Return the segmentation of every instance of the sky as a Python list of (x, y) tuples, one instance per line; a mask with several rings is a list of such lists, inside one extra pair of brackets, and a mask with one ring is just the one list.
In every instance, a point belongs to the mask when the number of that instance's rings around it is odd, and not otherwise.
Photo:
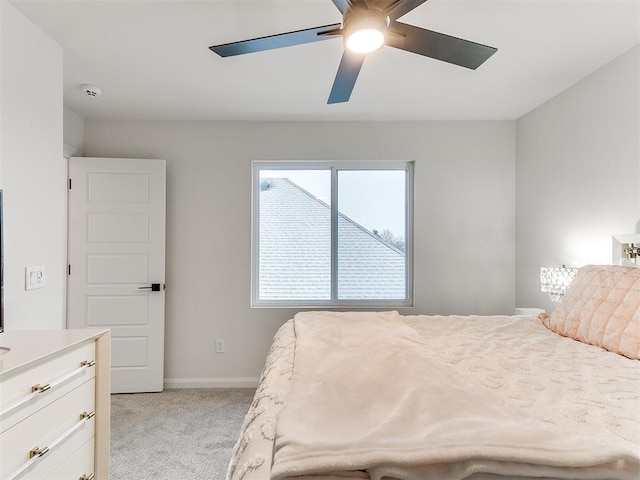
[[(402, 170), (338, 170), (338, 205), (339, 211), (366, 228), (371, 231), (375, 229), (381, 232), (386, 229), (390, 230), (396, 237), (405, 237), (405, 185), (406, 172)], [(331, 205), (331, 189), (330, 170), (264, 170), (260, 170), (260, 178), (287, 178), (327, 204)]]

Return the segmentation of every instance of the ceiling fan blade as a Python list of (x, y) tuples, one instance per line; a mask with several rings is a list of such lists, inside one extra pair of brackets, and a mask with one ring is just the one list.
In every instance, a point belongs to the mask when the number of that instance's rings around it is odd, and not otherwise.
[(392, 21), (397, 19), (426, 2), (428, 0), (398, 0), (389, 7), (387, 11), (387, 15)]
[(472, 69), (476, 69), (497, 51), (496, 48), (413, 26), (399, 22), (391, 22), (389, 29), (393, 33), (387, 36), (387, 45), (403, 50), (439, 60)]
[(345, 50), (339, 66), (329, 98), (327, 103), (330, 104), (346, 102), (348, 101), (364, 61), (365, 55), (357, 54)]
[(335, 37), (329, 33), (335, 32), (340, 29), (341, 23), (322, 26), (279, 34), (212, 46), (208, 48), (222, 57), (232, 56), (280, 48), (314, 42)]
[(350, 11), (351, 9), (351, 5), (349, 0), (332, 0), (334, 4), (343, 15)]

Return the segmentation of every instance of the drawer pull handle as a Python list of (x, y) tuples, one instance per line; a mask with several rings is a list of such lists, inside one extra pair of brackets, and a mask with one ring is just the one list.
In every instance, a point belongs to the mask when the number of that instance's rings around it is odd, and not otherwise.
[(32, 392), (21, 399), (7, 406), (4, 410), (0, 411), (0, 417), (27, 403), (40, 394), (54, 388), (72, 378), (84, 372), (86, 369), (95, 365), (95, 360), (86, 360), (80, 363), (80, 367), (74, 370), (52, 382), (44, 385), (37, 384), (32, 387)]
[(94, 475), (93, 473), (91, 474), (86, 474), (79, 477), (79, 480), (94, 480)]
[(36, 447), (29, 452), (30, 458), (37, 457), (41, 457), (45, 455), (45, 454), (49, 452), (49, 447), (46, 447), (42, 449)]
[(56, 447), (68, 438), (79, 429), (91, 418), (96, 414), (93, 411), (89, 413), (83, 412), (80, 416), (80, 420), (76, 422), (73, 426), (68, 429), (57, 438), (49, 444), (49, 446), (41, 449), (37, 447), (31, 449), (29, 453), (30, 459), (5, 479), (6, 480), (13, 480), (17, 478), (26, 470), (30, 467), (48, 452)]
[(95, 415), (95, 411), (91, 411), (93, 412), (84, 412), (80, 415), (81, 419), (88, 419), (92, 418)]
[(42, 393), (50, 389), (51, 388), (51, 384), (40, 385), (38, 384), (32, 387), (32, 393)]

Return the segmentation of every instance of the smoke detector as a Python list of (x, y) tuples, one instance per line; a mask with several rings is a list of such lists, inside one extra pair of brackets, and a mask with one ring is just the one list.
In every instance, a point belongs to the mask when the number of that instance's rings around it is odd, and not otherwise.
[(102, 92), (101, 88), (95, 85), (87, 84), (81, 84), (81, 89), (87, 96), (92, 97), (97, 97), (101, 96)]

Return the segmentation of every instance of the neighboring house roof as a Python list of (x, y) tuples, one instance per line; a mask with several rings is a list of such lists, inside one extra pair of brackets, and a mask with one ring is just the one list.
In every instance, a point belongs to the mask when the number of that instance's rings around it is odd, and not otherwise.
[[(262, 182), (260, 190), (260, 206), (259, 299), (264, 300), (282, 299), (297, 300), (331, 300), (331, 265), (330, 206), (286, 178), (271, 178)], [(405, 257), (403, 252), (344, 215), (339, 213), (338, 224), (338, 299), (405, 299)]]

